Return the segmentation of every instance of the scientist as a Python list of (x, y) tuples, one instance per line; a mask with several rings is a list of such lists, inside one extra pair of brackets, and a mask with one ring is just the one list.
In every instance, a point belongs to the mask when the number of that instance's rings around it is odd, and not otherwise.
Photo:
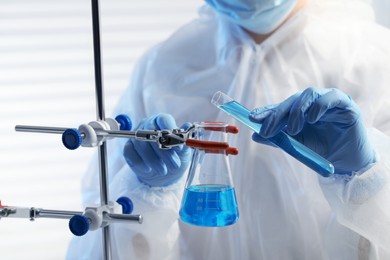
[[(224, 121), (241, 126), (209, 103), (214, 92), (221, 90), (249, 108), (258, 108), (251, 111), (250, 120), (264, 124), (259, 134), (243, 127), (238, 135), (230, 137), (229, 143), (240, 149), (240, 155), (229, 159), (239, 207), (240, 217), (237, 223), (223, 228), (207, 228), (187, 225), (180, 221), (178, 215), (187, 169), (191, 159), (191, 149), (184, 147), (163, 152), (150, 143), (116, 140), (109, 144), (109, 164), (111, 199), (126, 195), (134, 201), (135, 212), (144, 215), (144, 223), (140, 225), (112, 224), (112, 250), (115, 259), (380, 259), (390, 259), (390, 65), (390, 32), (375, 24), (372, 10), (365, 1), (353, 0), (206, 0), (207, 4), (200, 9), (199, 18), (176, 31), (172, 36), (146, 53), (136, 67), (131, 82), (115, 113), (129, 114), (140, 129), (171, 129), (186, 122), (207, 121)], [(268, 145), (267, 138), (283, 130), (332, 162), (336, 169), (333, 177), (323, 178), (281, 150)], [(101, 231), (73, 239), (68, 254), (69, 259), (101, 259)], [(85, 206), (98, 202), (99, 196), (97, 170), (91, 167), (84, 178), (83, 193)]]

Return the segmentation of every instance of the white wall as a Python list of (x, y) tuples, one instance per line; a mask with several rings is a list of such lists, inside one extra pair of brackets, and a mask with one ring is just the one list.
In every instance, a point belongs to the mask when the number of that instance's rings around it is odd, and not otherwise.
[[(62, 146), (60, 134), (39, 134), (15, 132), (14, 128), (16, 124), (31, 125), (73, 127), (96, 119), (95, 108), (90, 0), (0, 0), (0, 178), (0, 195), (3, 205), (82, 211), (80, 200), (80, 178), (85, 170), (88, 162), (95, 149), (83, 148), (70, 152)], [(198, 0), (101, 0), (101, 9), (103, 65), (106, 105), (106, 116), (110, 115), (120, 94), (126, 86), (134, 63), (146, 49), (165, 38), (181, 25), (196, 16), (197, 7), (203, 3)], [(0, 222), (0, 259), (64, 259), (67, 245), (72, 236), (67, 227), (69, 221), (53, 219), (41, 219), (31, 222), (27, 219), (3, 218)]]

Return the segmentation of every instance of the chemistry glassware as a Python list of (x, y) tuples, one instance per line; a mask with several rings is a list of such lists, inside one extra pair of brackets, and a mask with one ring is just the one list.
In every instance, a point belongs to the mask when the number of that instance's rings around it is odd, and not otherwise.
[[(229, 164), (228, 155), (233, 155), (227, 150), (232, 149), (228, 147), (224, 149), (195, 149), (190, 167), (180, 210), (179, 214), (182, 221), (186, 223), (199, 226), (214, 227), (219, 227), (233, 224), (239, 219), (239, 214), (235, 191), (232, 182), (230, 165)], [(227, 135), (223, 133), (217, 133), (220, 135)], [(203, 135), (198, 136), (203, 137)]]
[[(334, 167), (331, 162), (328, 161), (313, 151), (284, 132), (282, 131), (275, 136), (267, 139), (277, 146), (298, 160), (324, 177), (328, 177), (334, 173)], [(261, 128), (261, 124), (250, 121), (249, 117), (250, 111), (239, 103), (219, 90), (213, 95), (211, 103), (213, 104), (226, 113), (243, 123), (258, 134)]]

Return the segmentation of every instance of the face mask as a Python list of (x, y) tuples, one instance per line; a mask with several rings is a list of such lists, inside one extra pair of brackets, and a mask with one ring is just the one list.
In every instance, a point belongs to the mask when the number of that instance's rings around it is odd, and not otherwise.
[(227, 17), (235, 23), (250, 31), (260, 34), (267, 34), (271, 32), (281, 25), (296, 4), (297, 0), (205, 0), (213, 9)]

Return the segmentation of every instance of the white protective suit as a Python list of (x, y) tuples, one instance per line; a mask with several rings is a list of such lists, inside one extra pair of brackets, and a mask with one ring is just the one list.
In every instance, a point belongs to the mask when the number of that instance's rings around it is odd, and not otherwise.
[[(112, 200), (124, 195), (130, 197), (135, 205), (134, 213), (144, 215), (144, 224), (111, 224), (113, 259), (300, 259), (390, 259), (390, 35), (390, 31), (375, 24), (371, 9), (363, 2), (342, 0), (318, 2), (313, 0), (264, 42), (258, 45), (239, 27), (229, 22), (206, 6), (200, 9), (199, 18), (184, 26), (165, 41), (151, 49), (140, 61), (133, 74), (131, 84), (124, 95), (116, 112), (129, 114), (135, 125), (145, 118), (162, 112), (172, 114), (179, 126), (185, 122), (210, 121), (225, 121), (240, 127), (240, 133), (229, 137), (229, 144), (239, 148), (241, 154), (229, 158), (239, 207), (240, 217), (237, 223), (228, 227), (208, 228), (187, 225), (180, 221), (178, 214), (186, 175), (178, 183), (165, 187), (149, 187), (140, 183), (123, 158), (123, 146), (126, 141), (117, 139), (109, 142), (110, 191)], [(279, 102), (310, 86), (338, 88), (351, 96), (360, 107), (378, 160), (374, 165), (361, 175), (350, 178), (323, 178), (279, 149), (256, 143), (251, 140), (251, 131), (209, 103), (214, 92), (221, 90), (250, 109)], [(76, 238), (70, 243), (68, 259), (101, 259), (101, 231), (97, 230)], [(84, 178), (83, 191), (85, 206), (100, 202), (97, 164), (95, 160)]]

